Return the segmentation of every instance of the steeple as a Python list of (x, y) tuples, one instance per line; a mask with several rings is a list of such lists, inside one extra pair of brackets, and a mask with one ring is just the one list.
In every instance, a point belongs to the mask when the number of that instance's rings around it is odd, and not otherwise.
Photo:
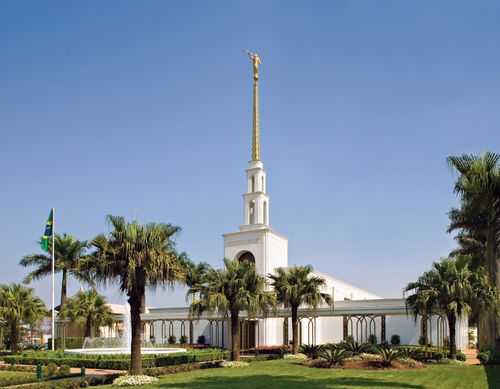
[(244, 226), (239, 227), (243, 229), (252, 229), (265, 227), (269, 225), (269, 197), (266, 192), (266, 173), (263, 168), (263, 164), (260, 158), (260, 139), (259, 116), (258, 91), (258, 81), (259, 77), (258, 68), (261, 63), (260, 58), (257, 54), (253, 54), (245, 50), (252, 61), (254, 73), (253, 106), (252, 151), (252, 158), (249, 162), (249, 167), (246, 171), (247, 177), (247, 192), (243, 195), (244, 199)]

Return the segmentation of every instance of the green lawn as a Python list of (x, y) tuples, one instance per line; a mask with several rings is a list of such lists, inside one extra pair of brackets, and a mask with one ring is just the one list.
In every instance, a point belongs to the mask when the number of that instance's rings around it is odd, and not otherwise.
[(479, 389), (484, 388), (500, 388), (500, 366), (494, 366), (486, 369), (482, 366), (429, 366), (424, 369), (412, 370), (395, 370), (375, 371), (308, 368), (301, 366), (299, 362), (287, 360), (255, 362), (249, 367), (234, 369), (222, 368), (208, 369), (162, 377), (160, 383), (149, 388), (247, 388), (267, 389), (274, 388), (360, 388), (407, 388), (411, 389), (438, 388), (442, 389), (453, 388)]
[(23, 372), (11, 371), (6, 371), (0, 370), (0, 387), (24, 383), (35, 382), (36, 380), (36, 374), (34, 373)]

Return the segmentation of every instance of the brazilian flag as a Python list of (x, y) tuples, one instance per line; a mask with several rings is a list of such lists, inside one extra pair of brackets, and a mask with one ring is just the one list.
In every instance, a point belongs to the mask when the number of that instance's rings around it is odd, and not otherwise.
[(45, 228), (45, 231), (41, 241), (41, 247), (44, 251), (48, 249), (49, 239), (52, 235), (53, 231), (53, 208), (50, 212)]

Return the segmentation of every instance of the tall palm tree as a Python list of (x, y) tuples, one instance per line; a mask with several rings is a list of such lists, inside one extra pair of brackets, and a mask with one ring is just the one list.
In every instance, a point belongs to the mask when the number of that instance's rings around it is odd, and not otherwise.
[(216, 312), (230, 317), (231, 327), (231, 360), (238, 361), (240, 357), (240, 343), (239, 316), (241, 311), (246, 311), (250, 318), (259, 312), (266, 313), (271, 309), (275, 309), (276, 305), (275, 292), (264, 291), (265, 285), (265, 278), (258, 274), (254, 263), (246, 261), (232, 260), (224, 258), (224, 269), (210, 269), (207, 274), (205, 283), (190, 288), (189, 293), (199, 293), (199, 299), (194, 301), (190, 307), (190, 314), (199, 317), (206, 312)]
[(180, 227), (169, 224), (157, 223), (139, 224), (135, 221), (127, 223), (123, 217), (108, 215), (107, 217), (112, 229), (108, 235), (100, 234), (93, 239), (91, 243), (95, 250), (92, 255), (93, 261), (93, 272), (97, 281), (104, 284), (111, 283), (117, 283), (121, 292), (126, 294), (130, 307), (132, 336), (130, 373), (134, 375), (142, 375), (141, 348), (141, 303), (147, 287), (155, 289), (158, 285), (165, 286), (172, 286), (177, 282), (184, 282), (184, 276), (173, 238), (180, 231)]
[(491, 284), (485, 272), (474, 272), (469, 269), (468, 257), (457, 257), (453, 259), (443, 259), (439, 262), (434, 262), (430, 271), (426, 272), (415, 282), (409, 283), (403, 291), (408, 292), (415, 291), (406, 298), (406, 308), (415, 315), (415, 319), (421, 314), (429, 314), (439, 310), (447, 315), (450, 341), (450, 359), (456, 359), (456, 321), (470, 313), (472, 305), (482, 309), (495, 307), (498, 303), (498, 294), (495, 287)]
[(329, 305), (333, 305), (333, 299), (331, 295), (320, 291), (326, 285), (325, 280), (321, 277), (312, 275), (313, 269), (311, 265), (306, 266), (295, 266), (287, 268), (277, 268), (274, 274), (268, 274), (271, 281), (271, 285), (276, 292), (278, 301), (286, 307), (291, 307), (291, 312), (292, 332), (293, 346), (292, 350), (293, 354), (297, 354), (299, 349), (298, 320), (298, 308), (302, 305), (315, 308), (323, 302)]
[(11, 349), (13, 353), (17, 353), (18, 349), (20, 328), (22, 324), (29, 324), (34, 325), (40, 323), (48, 313), (42, 300), (33, 294), (34, 289), (15, 283), (9, 285), (5, 284), (0, 285), (0, 314), (6, 326), (10, 328), (11, 342)]
[(72, 297), (67, 300), (67, 304), (63, 313), (78, 325), (84, 326), (84, 334), (85, 338), (91, 337), (91, 330), (93, 327), (110, 326), (113, 324), (113, 313), (105, 298), (99, 294), (96, 290), (92, 289), (88, 291), (81, 290)]
[[(452, 209), (450, 216), (451, 222), (449, 230), (462, 230), (469, 234), (478, 237), (483, 237), (485, 247), (483, 264), (488, 272), (492, 283), (500, 288), (500, 181), (500, 154), (488, 152), (477, 156), (472, 155), (452, 156), (448, 157), (448, 163), (459, 175), (454, 189), (461, 201), (459, 209)], [(500, 352), (500, 317), (492, 311), (480, 314), (478, 331), (480, 347), (488, 346)]]
[[(94, 282), (89, 273), (84, 267), (85, 259), (85, 253), (89, 246), (87, 241), (81, 241), (68, 234), (59, 235), (57, 233), (54, 238), (55, 244), (55, 259), (54, 268), (56, 273), (61, 272), (62, 274), (61, 288), (60, 311), (65, 309), (67, 297), (67, 292), (68, 276), (72, 276), (79, 281), (89, 285), (94, 286)], [(25, 267), (32, 266), (37, 267), (25, 277), (24, 282), (28, 284), (35, 280), (43, 278), (52, 274), (52, 243), (50, 242), (45, 254), (30, 254), (22, 258), (20, 264)], [(61, 348), (65, 349), (65, 325), (63, 321), (61, 324)], [(59, 318), (63, 319), (62, 314)]]
[[(203, 285), (206, 281), (207, 275), (211, 267), (208, 263), (202, 262), (196, 263), (189, 259), (186, 255), (181, 255), (181, 263), (184, 269), (185, 275), (185, 282), (188, 288), (194, 288), (197, 286)], [(196, 294), (193, 294), (193, 301), (196, 300)], [(187, 296), (191, 295), (188, 291)]]

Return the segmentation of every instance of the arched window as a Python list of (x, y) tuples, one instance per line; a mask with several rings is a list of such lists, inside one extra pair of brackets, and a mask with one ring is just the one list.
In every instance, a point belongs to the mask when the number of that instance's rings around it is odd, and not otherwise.
[(263, 221), (266, 226), (268, 223), (268, 210), (267, 201), (264, 201), (263, 208)]
[(264, 176), (262, 176), (261, 179), (261, 191), (265, 193), (264, 180)]
[(255, 258), (254, 256), (251, 252), (247, 251), (246, 251), (241, 254), (242, 255), (237, 256), (238, 260), (241, 261), (247, 261), (253, 263), (255, 263)]
[(253, 201), (249, 203), (249, 224), (254, 224), (255, 222), (255, 208), (254, 203)]
[(251, 193), (255, 192), (255, 176), (252, 176), (251, 181)]

